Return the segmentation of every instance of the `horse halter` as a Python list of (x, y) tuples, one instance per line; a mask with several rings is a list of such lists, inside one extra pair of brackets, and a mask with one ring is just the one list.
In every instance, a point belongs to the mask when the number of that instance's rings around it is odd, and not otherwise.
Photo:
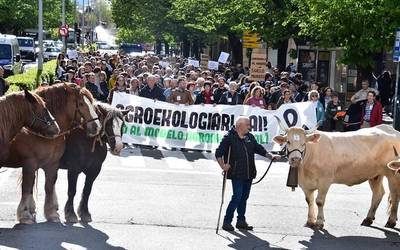
[[(48, 126), (51, 126), (53, 122), (54, 123), (57, 121), (54, 119), (49, 119), (49, 120), (45, 117), (44, 119), (40, 117), (34, 112), (33, 113), (32, 117), (32, 121), (29, 127), (33, 127), (34, 123), (38, 121)], [(46, 108), (44, 108), (44, 111), (48, 113), (49, 113), (48, 109)]]
[[(78, 97), (79, 99), (79, 95), (77, 92), (76, 97), (76, 106), (75, 110), (73, 123), (78, 126), (80, 126), (96, 120), (99, 120), (99, 118), (94, 118), (87, 120), (85, 118), (82, 112), (79, 108)], [(76, 120), (78, 113), (81, 119), (79, 119), (84, 121), (82, 122), (77, 122), (77, 118)]]

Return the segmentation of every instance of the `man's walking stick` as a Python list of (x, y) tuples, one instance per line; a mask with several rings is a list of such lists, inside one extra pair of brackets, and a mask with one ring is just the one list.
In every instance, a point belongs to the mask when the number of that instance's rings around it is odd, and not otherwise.
[[(224, 171), (223, 174), (222, 195), (222, 197), (219, 211), (218, 222), (217, 220), (216, 234), (218, 234), (219, 227), (220, 221), (220, 219), (222, 211), (224, 200), (224, 196), (226, 184), (227, 175), (227, 171)], [(227, 161), (229, 165), (230, 154), (231, 152), (231, 147), (230, 146), (228, 153), (228, 157)]]

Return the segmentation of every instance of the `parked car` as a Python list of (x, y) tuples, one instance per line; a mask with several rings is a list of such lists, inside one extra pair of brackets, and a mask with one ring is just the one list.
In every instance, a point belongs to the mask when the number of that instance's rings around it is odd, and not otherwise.
[(0, 34), (0, 64), (4, 69), (5, 70), (4, 75), (6, 77), (13, 74), (12, 71), (13, 66), (15, 63), (15, 59), (16, 55), (20, 53), (20, 51), (17, 38), (13, 35), (10, 35)]
[(33, 61), (37, 60), (36, 59), (35, 49), (34, 40), (34, 39), (30, 37), (17, 37), (18, 42), (20, 51), (21, 58), (23, 59), (27, 59)]
[(60, 49), (56, 47), (48, 47), (44, 49), (44, 51), (43, 55), (44, 61), (52, 60), (53, 59), (57, 59), (58, 55), (61, 53), (61, 49)]

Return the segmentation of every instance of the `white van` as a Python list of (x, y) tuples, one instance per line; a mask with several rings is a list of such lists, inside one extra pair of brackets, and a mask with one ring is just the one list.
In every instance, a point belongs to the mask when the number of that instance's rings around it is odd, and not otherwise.
[(15, 56), (20, 53), (19, 48), (18, 41), (16, 37), (17, 36), (11, 35), (0, 34), (0, 65), (4, 68), (6, 72), (4, 73), (11, 72), (12, 68), (15, 62)]
[(33, 61), (35, 61), (36, 60), (35, 49), (34, 39), (30, 37), (17, 37), (18, 43), (19, 45), (21, 58), (26, 59)]

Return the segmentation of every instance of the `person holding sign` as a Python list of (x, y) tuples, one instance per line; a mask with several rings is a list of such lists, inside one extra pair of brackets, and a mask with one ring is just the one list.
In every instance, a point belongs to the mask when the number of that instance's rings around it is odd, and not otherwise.
[(229, 91), (226, 91), (221, 97), (219, 101), (219, 104), (232, 105), (243, 104), (243, 101), (241, 97), (237, 92), (237, 83), (233, 81), (232, 80), (229, 84)]
[(245, 104), (262, 108), (265, 108), (266, 103), (263, 97), (264, 93), (263, 94), (264, 90), (261, 86), (256, 86), (252, 89), (250, 98), (247, 100)]
[(186, 79), (182, 77), (178, 79), (178, 88), (172, 91), (172, 93), (169, 97), (168, 101), (172, 103), (179, 104), (192, 105), (194, 102), (191, 95), (190, 91), (187, 90), (187, 84)]
[(223, 138), (219, 146), (216, 150), (215, 156), (220, 166), (227, 175), (227, 179), (232, 180), (233, 195), (226, 211), (222, 228), (227, 231), (234, 231), (234, 228), (231, 224), (236, 210), (238, 214), (236, 228), (247, 230), (251, 230), (254, 228), (248, 225), (245, 218), (247, 199), (249, 198), (252, 181), (256, 176), (255, 154), (258, 154), (272, 160), (272, 159), (277, 160), (281, 157), (273, 155), (266, 151), (264, 147), (257, 142), (254, 136), (250, 132), (250, 121), (248, 117), (241, 116), (236, 120), (235, 125)]

